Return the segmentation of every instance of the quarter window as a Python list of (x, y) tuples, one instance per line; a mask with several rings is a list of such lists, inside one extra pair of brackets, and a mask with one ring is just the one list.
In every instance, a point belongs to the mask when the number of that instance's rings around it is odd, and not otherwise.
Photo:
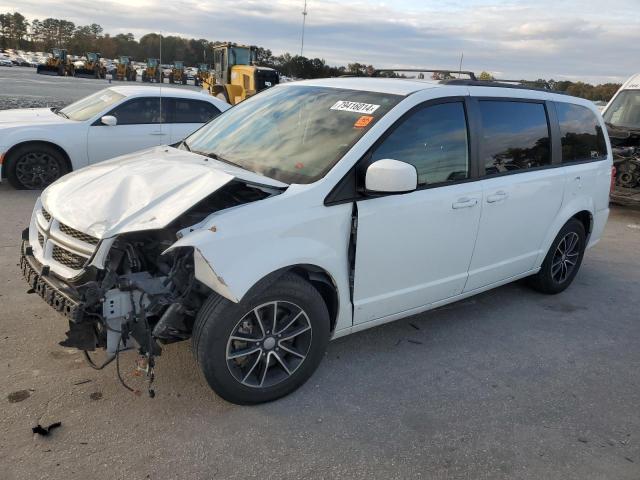
[(591, 110), (583, 106), (566, 103), (555, 103), (560, 127), (562, 151), (562, 162), (580, 161), (605, 158), (607, 154), (606, 144), (602, 129), (599, 122)]
[[(162, 99), (162, 108), (160, 97), (146, 97), (144, 98), (138, 98), (128, 101), (117, 107), (108, 114), (117, 117), (117, 125), (153, 124), (166, 122), (166, 114), (168, 99)], [(164, 115), (161, 117), (160, 113), (161, 107)]]
[(417, 168), (419, 185), (439, 184), (468, 178), (469, 164), (467, 125), (463, 102), (451, 102), (424, 107), (413, 113), (401, 123), (373, 152), (371, 162), (382, 159), (393, 159), (412, 164)]
[(187, 99), (175, 98), (174, 101), (174, 123), (205, 123), (220, 114), (220, 110), (210, 103), (208, 102)]
[(485, 175), (499, 174), (543, 166), (551, 164), (549, 127), (545, 108), (543, 104), (538, 103), (507, 101), (479, 101), (480, 107), (482, 127), (480, 150), (481, 165), (485, 164)]

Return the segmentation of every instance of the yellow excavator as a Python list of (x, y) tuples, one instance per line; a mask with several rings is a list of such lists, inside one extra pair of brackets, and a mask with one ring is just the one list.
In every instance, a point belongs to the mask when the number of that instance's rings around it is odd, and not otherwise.
[(86, 78), (92, 78), (101, 79), (105, 78), (106, 74), (106, 68), (100, 63), (101, 54), (89, 52), (85, 54), (86, 58), (82, 67), (75, 68), (74, 75), (75, 77)]
[(279, 83), (278, 73), (272, 68), (255, 66), (257, 48), (231, 43), (216, 45), (213, 50), (214, 61), (213, 72), (204, 79), (202, 87), (212, 95), (222, 100), (234, 105), (263, 90)]
[(116, 79), (122, 81), (126, 80), (131, 81), (135, 81), (137, 77), (137, 73), (132, 64), (132, 58), (128, 56), (120, 56), (118, 63), (116, 67)]
[(52, 56), (48, 58), (45, 64), (38, 65), (37, 70), (38, 74), (65, 76), (74, 76), (74, 66), (67, 54), (67, 50), (54, 48), (52, 51)]
[(155, 82), (160, 83), (161, 79), (161, 68), (158, 59), (154, 58), (148, 58), (146, 67), (142, 74), (142, 82)]
[(172, 67), (171, 71), (167, 77), (170, 84), (179, 83), (186, 85), (187, 83), (187, 78), (186, 73), (184, 67), (184, 61), (174, 61)]

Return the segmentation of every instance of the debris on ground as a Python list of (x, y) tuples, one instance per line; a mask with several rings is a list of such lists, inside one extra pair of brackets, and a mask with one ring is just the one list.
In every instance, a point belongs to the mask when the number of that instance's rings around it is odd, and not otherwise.
[(44, 436), (48, 436), (52, 430), (61, 426), (61, 422), (56, 422), (51, 424), (47, 427), (42, 427), (39, 423), (37, 426), (33, 427), (32, 428), (33, 433), (40, 434), (38, 435)]
[(17, 403), (22, 401), (26, 399), (30, 396), (30, 391), (28, 390), (21, 390), (19, 391), (13, 392), (11, 393), (7, 396), (9, 403)]

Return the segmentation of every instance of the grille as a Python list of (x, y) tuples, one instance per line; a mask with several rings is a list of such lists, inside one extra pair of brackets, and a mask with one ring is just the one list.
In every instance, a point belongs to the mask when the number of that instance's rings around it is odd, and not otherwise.
[(42, 206), (41, 212), (44, 218), (49, 222), (51, 221), (51, 216)]
[(93, 245), (98, 245), (99, 239), (90, 235), (81, 232), (61, 223), (59, 225), (59, 230), (67, 235), (79, 240)]
[(37, 235), (38, 237), (38, 241), (41, 247), (44, 245), (44, 238), (43, 236), (39, 231)]
[(84, 257), (75, 254), (58, 246), (59, 245), (54, 245), (52, 251), (52, 258), (59, 263), (73, 269), (77, 270), (82, 269), (87, 259)]

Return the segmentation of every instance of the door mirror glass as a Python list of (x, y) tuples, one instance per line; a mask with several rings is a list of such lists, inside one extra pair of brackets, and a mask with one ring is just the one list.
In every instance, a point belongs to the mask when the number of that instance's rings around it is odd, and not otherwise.
[(103, 125), (110, 126), (116, 126), (117, 124), (117, 118), (114, 116), (110, 115), (106, 115), (106, 116), (101, 117), (101, 122)]
[(404, 162), (392, 159), (383, 159), (374, 162), (367, 168), (365, 180), (365, 186), (367, 191), (379, 193), (402, 193), (414, 191), (417, 187), (417, 171), (414, 166)]

